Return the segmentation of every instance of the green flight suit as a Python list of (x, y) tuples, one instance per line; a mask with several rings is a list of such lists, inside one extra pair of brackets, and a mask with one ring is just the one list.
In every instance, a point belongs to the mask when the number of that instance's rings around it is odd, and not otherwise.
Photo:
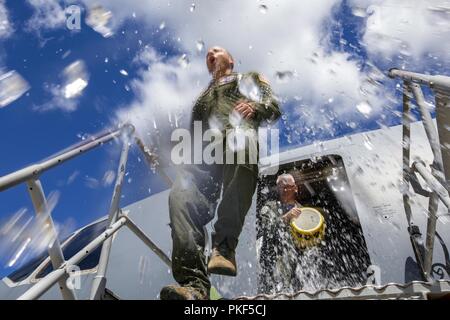
[[(205, 164), (188, 164), (181, 166), (169, 196), (169, 205), (173, 244), (172, 261), (172, 270), (175, 280), (181, 285), (195, 287), (209, 294), (210, 283), (207, 273), (206, 260), (204, 255), (205, 239), (204, 226), (213, 219), (217, 208), (218, 219), (214, 226), (215, 231), (212, 236), (213, 246), (221, 246), (225, 245), (231, 250), (235, 250), (244, 223), (245, 217), (251, 205), (254, 192), (256, 187), (258, 170), (256, 163), (251, 163), (247, 157), (245, 163), (229, 163), (224, 159), (223, 163)], [(194, 121), (201, 121), (203, 131), (212, 128), (218, 129), (224, 134), (237, 125), (230, 119), (230, 115), (238, 101), (245, 100), (253, 105), (256, 111), (255, 116), (250, 120), (242, 120), (237, 124), (240, 128), (257, 130), (262, 121), (272, 122), (280, 116), (279, 106), (273, 97), (269, 84), (257, 73), (252, 72), (244, 75), (233, 73), (220, 79), (216, 82), (211, 82), (207, 89), (203, 92), (194, 105), (192, 113), (191, 131), (194, 127)], [(257, 100), (250, 101), (248, 97), (244, 96), (239, 89), (241, 79), (252, 80), (255, 86)], [(230, 145), (223, 141), (224, 158)], [(222, 198), (219, 204), (220, 190), (222, 189)], [(245, 153), (249, 153), (246, 146)]]

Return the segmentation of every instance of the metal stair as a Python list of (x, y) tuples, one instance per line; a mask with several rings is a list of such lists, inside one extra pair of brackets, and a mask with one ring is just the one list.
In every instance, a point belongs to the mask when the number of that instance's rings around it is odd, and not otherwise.
[(261, 294), (254, 296), (245, 296), (237, 297), (236, 300), (403, 300), (421, 300), (450, 299), (450, 281), (446, 280), (439, 280), (441, 281), (429, 282), (414, 281), (407, 284), (390, 283), (382, 286), (368, 285), (353, 288), (351, 287), (343, 287), (336, 289), (325, 289), (314, 292), (306, 291), (299, 291), (292, 294), (282, 293), (271, 295)]

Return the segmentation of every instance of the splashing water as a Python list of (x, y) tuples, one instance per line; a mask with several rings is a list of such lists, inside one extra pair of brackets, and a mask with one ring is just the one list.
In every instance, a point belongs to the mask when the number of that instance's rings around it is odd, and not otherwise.
[(68, 232), (69, 225), (59, 225), (55, 224), (56, 234), (51, 230), (49, 222), (47, 218), (55, 208), (59, 200), (60, 193), (57, 191), (50, 193), (47, 199), (47, 207), (48, 211), (41, 213), (37, 216), (33, 213), (29, 213), (26, 208), (22, 208), (15, 213), (3, 226), (0, 230), (0, 255), (7, 259), (6, 267), (13, 267), (25, 262), (31, 258), (35, 257), (50, 247), (54, 242), (58, 234)]
[(353, 7), (352, 10), (352, 14), (357, 17), (364, 18), (367, 16), (367, 10), (365, 8), (359, 7)]
[(26, 80), (19, 74), (15, 71), (10, 71), (1, 75), (0, 76), (0, 108), (5, 107), (19, 98), (26, 92), (28, 91), (30, 87)]
[(368, 117), (370, 114), (372, 110), (372, 108), (368, 102), (367, 101), (363, 101), (356, 106), (357, 110), (361, 113), (366, 117)]
[(89, 75), (86, 68), (85, 64), (82, 60), (78, 60), (66, 67), (63, 71), (63, 75), (65, 79), (63, 89), (63, 94), (66, 99), (71, 99), (81, 95), (82, 91), (87, 87), (89, 79)]
[(95, 31), (101, 34), (105, 38), (111, 37), (114, 34), (112, 28), (112, 19), (113, 17), (112, 12), (107, 10), (101, 6), (98, 5), (88, 9), (86, 20), (86, 24), (92, 28)]
[(178, 60), (178, 64), (183, 68), (187, 68), (190, 62), (188, 56), (187, 58), (187, 54), (183, 54)]
[(267, 5), (262, 4), (262, 5), (259, 6), (259, 10), (262, 14), (266, 14), (268, 10), (268, 9)]
[(115, 172), (113, 170), (110, 170), (106, 171), (103, 177), (102, 182), (103, 186), (109, 186), (114, 182), (115, 176)]
[(240, 77), (238, 81), (239, 81), (238, 88), (241, 94), (247, 98), (252, 101), (259, 102), (261, 102), (262, 98), (262, 94), (260, 88), (255, 81), (252, 76), (248, 76), (243, 75), (245, 76)]
[(196, 44), (196, 47), (198, 52), (202, 52), (204, 50), (205, 44), (202, 40), (198, 40)]
[(275, 74), (275, 78), (278, 83), (286, 83), (292, 79), (294, 75), (292, 71), (277, 71)]

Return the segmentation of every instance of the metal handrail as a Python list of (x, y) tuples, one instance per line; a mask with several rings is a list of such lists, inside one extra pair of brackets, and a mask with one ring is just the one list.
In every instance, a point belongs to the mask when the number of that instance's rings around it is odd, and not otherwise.
[[(419, 265), (426, 279), (431, 279), (430, 273), (431, 273), (435, 234), (436, 234), (437, 211), (440, 199), (450, 212), (450, 205), (449, 188), (447, 183), (450, 172), (446, 171), (443, 159), (443, 152), (440, 145), (440, 140), (439, 121), (438, 122), (438, 131), (433, 123), (432, 117), (426, 105), (420, 85), (427, 85), (434, 90), (436, 98), (445, 99), (450, 104), (450, 77), (438, 75), (427, 75), (396, 69), (390, 69), (389, 74), (390, 78), (400, 77), (403, 81), (403, 122), (402, 120), (403, 132), (402, 142), (403, 148), (403, 180), (408, 189), (411, 183), (410, 175), (415, 172), (419, 173), (432, 190), (429, 194), (429, 200), (427, 230), (425, 248), (421, 242), (420, 232), (417, 226), (413, 225), (409, 195), (406, 192), (403, 197), (406, 216), (413, 248)], [(411, 96), (414, 97), (419, 108), (421, 118), (433, 155), (433, 163), (431, 166), (431, 172), (427, 170), (423, 162), (416, 160), (410, 168), (410, 142)]]
[(450, 77), (439, 75), (428, 75), (402, 70), (395, 68), (391, 68), (388, 73), (389, 77), (394, 78), (398, 77), (406, 81), (428, 86), (431, 88), (440, 90), (450, 92)]
[(121, 128), (91, 141), (86, 141), (85, 143), (70, 149), (67, 151), (59, 155), (39, 163), (31, 165), (4, 176), (0, 177), (0, 192), (15, 186), (31, 179), (36, 179), (40, 174), (69, 160), (103, 144), (119, 136), (125, 126)]
[[(43, 278), (18, 298), (22, 300), (27, 299), (37, 299), (58, 282), (64, 299), (77, 299), (74, 291), (66, 285), (73, 267), (99, 246), (102, 245), (102, 249), (96, 276), (92, 284), (91, 293), (91, 299), (102, 299), (106, 288), (106, 272), (112, 244), (112, 235), (125, 225), (165, 263), (170, 267), (171, 260), (127, 215), (123, 214), (119, 206), (121, 191), (129, 150), (134, 132), (134, 125), (126, 124), (120, 128), (110, 133), (100, 135), (86, 142), (71, 148), (42, 162), (28, 166), (0, 178), (0, 192), (26, 182), (37, 215), (41, 215), (46, 219), (49, 233), (53, 242), (49, 247), (49, 254), (54, 270)], [(65, 261), (51, 215), (48, 209), (46, 200), (39, 177), (42, 173), (115, 138), (122, 136), (123, 144), (119, 165), (109, 211), (109, 225), (106, 231), (93, 240), (70, 259)], [(160, 173), (169, 186), (173, 183), (170, 178), (161, 168), (155, 165), (157, 158), (136, 135), (134, 140), (142, 152), (148, 164)]]
[[(101, 245), (110, 239), (118, 231), (123, 227), (126, 226), (158, 256), (167, 266), (171, 267), (171, 259), (159, 248), (154, 243), (145, 233), (141, 231), (128, 215), (122, 213), (118, 218), (116, 222), (111, 225), (101, 234), (94, 239), (71, 258), (58, 268), (49, 273), (36, 284), (18, 298), (18, 300), (33, 300), (39, 298), (68, 273), (72, 270), (72, 266), (76, 265)], [(98, 299), (102, 299), (101, 295)]]

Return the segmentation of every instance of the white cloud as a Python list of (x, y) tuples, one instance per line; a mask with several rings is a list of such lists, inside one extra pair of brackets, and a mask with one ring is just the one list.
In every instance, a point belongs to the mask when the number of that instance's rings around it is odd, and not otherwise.
[(66, 112), (72, 112), (77, 110), (78, 104), (78, 99), (67, 99), (64, 94), (64, 90), (58, 85), (48, 84), (44, 86), (45, 90), (52, 95), (52, 98), (48, 101), (41, 105), (37, 105), (33, 106), (33, 111), (44, 112), (55, 110), (62, 110)]
[(32, 16), (27, 22), (27, 28), (38, 33), (39, 33), (43, 30), (49, 30), (61, 27), (65, 25), (66, 18), (65, 13), (65, 9), (58, 0), (27, 0), (28, 3), (33, 7), (34, 11)]
[[(126, 18), (131, 18), (134, 12), (141, 21), (146, 21), (157, 29), (163, 21), (180, 51), (186, 54), (191, 64), (185, 69), (173, 59), (151, 62), (151, 68), (143, 73), (142, 81), (137, 81), (134, 87), (140, 95), (139, 100), (130, 108), (120, 112), (121, 119), (134, 118), (134, 122), (145, 124), (147, 126), (153, 122), (146, 120), (154, 114), (175, 106), (190, 110), (193, 100), (207, 84), (209, 76), (204, 65), (204, 52), (198, 52), (198, 43), (200, 39), (206, 46), (219, 45), (229, 49), (237, 62), (236, 70), (240, 72), (255, 70), (264, 74), (269, 80), (278, 96), (284, 100), (295, 101), (294, 97), (300, 102), (313, 106), (313, 115), (323, 105), (330, 104), (337, 115), (359, 114), (356, 106), (366, 100), (372, 104), (373, 112), (370, 116), (378, 114), (382, 102), (376, 97), (369, 97), (362, 93), (361, 86), (367, 85), (367, 73), (360, 70), (359, 62), (351, 58), (348, 53), (335, 51), (329, 43), (325, 26), (339, 0), (291, 1), (266, 1), (267, 10), (260, 10), (261, 1), (196, 1), (195, 11), (190, 11), (192, 1), (184, 1), (171, 4), (164, 1), (152, 1), (130, 0), (125, 8), (120, 0), (102, 0), (102, 4), (113, 13), (114, 19), (121, 21)], [(293, 76), (287, 81), (278, 81), (276, 74), (288, 70)], [(315, 122), (314, 116), (308, 121)]]
[(10, 36), (13, 31), (12, 25), (11, 25), (8, 11), (6, 7), (5, 0), (0, 0), (0, 38), (6, 38)]
[(440, 59), (450, 59), (450, 43), (448, 40), (450, 37), (450, 0), (351, 0), (351, 5), (365, 9), (367, 14), (366, 28), (363, 37), (363, 41), (366, 46), (369, 53), (376, 56), (393, 59), (399, 55), (415, 60), (419, 60), (428, 54), (435, 56)]
[(88, 85), (89, 79), (89, 73), (87, 70), (86, 64), (81, 60), (77, 60), (64, 68), (61, 72), (62, 80), (61, 84), (56, 85), (52, 84), (46, 84), (44, 87), (52, 96), (51, 100), (39, 106), (32, 108), (36, 111), (44, 112), (57, 109), (60, 109), (67, 112), (77, 111), (79, 99), (81, 97), (83, 92)]
[(203, 61), (196, 59), (184, 68), (179, 62), (179, 57), (174, 57), (167, 59), (163, 59), (152, 47), (146, 47), (135, 60), (135, 63), (142, 63), (148, 67), (142, 72), (140, 80), (133, 80), (132, 86), (137, 94), (137, 99), (133, 104), (120, 109), (115, 120), (122, 122), (130, 122), (134, 124), (139, 135), (145, 139), (159, 130), (162, 138), (165, 142), (160, 144), (169, 147), (170, 143), (170, 128), (178, 127), (183, 118), (189, 111), (195, 99), (200, 93), (204, 84), (208, 82), (208, 75), (205, 73)]

